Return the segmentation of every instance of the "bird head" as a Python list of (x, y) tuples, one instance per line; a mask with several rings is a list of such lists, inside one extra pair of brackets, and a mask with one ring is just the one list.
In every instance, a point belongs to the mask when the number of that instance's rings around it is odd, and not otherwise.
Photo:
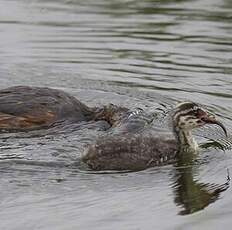
[(216, 118), (213, 114), (208, 111), (204, 109), (199, 105), (195, 103), (191, 102), (182, 102), (177, 105), (175, 111), (173, 118), (174, 126), (175, 131), (189, 131), (195, 128), (201, 127), (207, 124), (214, 124), (220, 126), (224, 132), (227, 137), (227, 132), (225, 126), (219, 121)]

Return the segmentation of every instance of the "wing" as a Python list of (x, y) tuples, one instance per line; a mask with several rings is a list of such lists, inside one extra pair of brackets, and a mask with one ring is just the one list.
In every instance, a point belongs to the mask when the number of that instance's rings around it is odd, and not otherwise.
[(42, 116), (38, 116), (26, 115), (24, 117), (22, 116), (14, 116), (9, 114), (1, 113), (0, 114), (0, 130), (3, 131), (25, 130), (38, 128), (42, 126), (46, 126), (51, 123), (54, 119), (54, 115), (51, 113), (42, 114)]
[(86, 106), (80, 102), (75, 98), (62, 91), (54, 89), (37, 87), (19, 86), (15, 87), (8, 88), (6, 89), (0, 90), (0, 129), (12, 130), (25, 129), (37, 128), (38, 127), (45, 126), (59, 120), (71, 120), (76, 122), (81, 121), (88, 119), (89, 115), (92, 111)]

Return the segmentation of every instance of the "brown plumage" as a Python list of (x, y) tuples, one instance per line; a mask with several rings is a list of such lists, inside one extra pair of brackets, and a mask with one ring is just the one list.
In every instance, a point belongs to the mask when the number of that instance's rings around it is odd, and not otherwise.
[(15, 131), (28, 130), (32, 129), (37, 128), (47, 127), (55, 122), (62, 120), (69, 120), (74, 122), (78, 122), (92, 119), (94, 115), (93, 111), (88, 107), (79, 101), (74, 97), (60, 90), (53, 89), (47, 88), (36, 87), (20, 86), (8, 88), (6, 89), (0, 90), (0, 130), (11, 131)]

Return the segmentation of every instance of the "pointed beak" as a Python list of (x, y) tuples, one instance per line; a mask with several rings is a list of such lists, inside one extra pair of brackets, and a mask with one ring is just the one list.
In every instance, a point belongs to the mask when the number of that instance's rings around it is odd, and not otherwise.
[(207, 114), (205, 116), (201, 117), (201, 120), (205, 122), (207, 124), (214, 124), (220, 126), (224, 132), (226, 137), (228, 136), (227, 133), (227, 131), (225, 127), (220, 121), (216, 120), (216, 118), (214, 116)]

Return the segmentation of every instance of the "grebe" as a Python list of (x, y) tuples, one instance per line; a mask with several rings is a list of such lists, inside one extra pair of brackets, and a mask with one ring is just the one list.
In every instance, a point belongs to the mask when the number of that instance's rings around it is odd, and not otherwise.
[(47, 128), (63, 121), (76, 123), (83, 121), (95, 121), (104, 120), (108, 122), (111, 128), (112, 127), (116, 126), (129, 110), (129, 109), (111, 104), (104, 106), (101, 108), (91, 108), (82, 103), (76, 98), (61, 90), (42, 87), (16, 86), (0, 90), (0, 132), (12, 132), (33, 130), (34, 129)]
[(222, 123), (216, 120), (215, 117), (203, 109), (195, 103), (189, 102), (185, 102), (178, 105), (174, 111), (172, 118), (173, 132), (175, 137), (159, 136), (159, 133), (150, 133), (148, 127), (152, 123), (153, 117), (146, 114), (142, 110), (131, 114), (129, 109), (110, 104), (101, 108), (91, 108), (82, 103), (74, 97), (60, 90), (39, 87), (17, 86), (0, 90), (0, 131), (14, 132), (19, 131), (26, 131), (34, 129), (47, 128), (61, 122), (78, 122), (96, 120), (104, 120), (108, 122), (112, 131), (108, 136), (99, 138), (94, 144), (89, 146), (81, 159), (92, 169), (97, 170), (133, 170), (142, 169), (171, 162), (176, 158), (177, 154), (183, 152), (183, 150), (196, 151), (198, 146), (192, 135), (191, 130), (206, 124), (215, 124), (220, 126), (226, 134), (226, 130)]
[(198, 104), (191, 102), (184, 102), (177, 105), (172, 116), (172, 124), (174, 137), (170, 138), (165, 136), (158, 136), (148, 132), (146, 129), (140, 133), (126, 133), (103, 137), (96, 141), (97, 142), (89, 147), (81, 159), (92, 169), (95, 170), (138, 170), (169, 163), (174, 161), (177, 158), (178, 154), (183, 154), (186, 152), (196, 152), (198, 147), (196, 142), (192, 135), (192, 129), (200, 127), (206, 124), (215, 124), (221, 126), (226, 136), (227, 134), (226, 129), (222, 123), (216, 120), (216, 118), (209, 112), (201, 108)]
[(23, 131), (40, 128), (47, 127), (53, 124), (58, 121), (63, 120), (69, 120), (75, 122), (85, 121), (92, 119), (94, 115), (93, 111), (75, 98), (60, 90), (53, 89), (49, 88), (31, 87), (25, 86), (17, 86), (15, 87), (11, 87), (6, 89), (0, 90), (0, 131)]

